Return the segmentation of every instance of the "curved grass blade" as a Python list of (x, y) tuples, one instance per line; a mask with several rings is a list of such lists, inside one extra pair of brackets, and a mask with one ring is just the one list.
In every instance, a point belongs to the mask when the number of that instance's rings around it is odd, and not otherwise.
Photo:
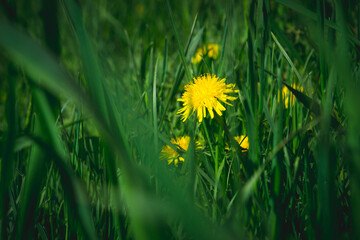
[(88, 82), (88, 87), (90, 96), (94, 101), (95, 105), (98, 109), (106, 118), (108, 109), (107, 109), (104, 90), (104, 76), (100, 68), (100, 66), (97, 60), (97, 57), (91, 45), (91, 43), (82, 20), (82, 13), (80, 7), (71, 0), (62, 0), (61, 3), (62, 3), (73, 30), (78, 41), (79, 50), (83, 64), (85, 75)]
[(145, 86), (146, 70), (146, 66), (147, 60), (154, 48), (154, 43), (150, 43), (143, 54), (142, 58), (141, 59), (140, 76), (140, 87), (142, 92), (146, 91)]
[[(166, 0), (166, 2), (168, 9), (170, 17), (172, 27), (177, 41), (178, 49), (185, 73), (189, 82), (192, 78), (192, 74), (191, 74), (188, 66), (186, 60), (182, 44), (181, 43), (180, 37), (177, 30), (174, 19), (172, 10), (170, 5), (169, 0)], [(196, 22), (196, 17), (194, 22)]]
[(292, 43), (290, 39), (284, 34), (275, 21), (271, 18), (270, 20), (271, 28), (274, 33), (277, 37), (279, 42), (288, 49), (292, 55), (293, 56), (298, 60), (301, 65), (305, 64), (304, 63), (299, 53)]
[(271, 35), (273, 39), (279, 48), (294, 71), (296, 75), (300, 82), (301, 84), (302, 82), (302, 78), (298, 71), (294, 65), (292, 61), (287, 53), (278, 40), (272, 32), (271, 31)]

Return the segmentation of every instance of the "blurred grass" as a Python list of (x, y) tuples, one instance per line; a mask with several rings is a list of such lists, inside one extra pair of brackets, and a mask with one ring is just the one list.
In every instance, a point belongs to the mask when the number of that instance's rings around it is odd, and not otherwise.
[[(0, 189), (2, 196), (0, 203), (0, 239), (241, 239), (359, 239), (360, 197), (360, 137), (358, 100), (360, 5), (357, 1), (292, 1), (288, 0), (210, 1), (107, 1), (3, 1), (0, 8), (0, 44), (1, 48), (0, 83)], [(178, 99), (191, 79), (207, 73), (216, 74), (240, 90), (232, 106), (227, 105), (223, 115), (198, 123), (195, 114), (184, 123), (176, 113), (181, 107)], [(179, 150), (170, 140), (181, 136), (190, 136), (188, 151), (178, 151), (186, 160), (177, 167), (159, 158), (163, 145)], [(218, 44), (220, 51), (216, 60), (205, 54), (198, 65), (191, 61), (198, 49), (210, 43)], [(242, 135), (248, 136), (250, 148), (245, 152), (233, 138)], [(198, 140), (202, 149), (196, 148)]]

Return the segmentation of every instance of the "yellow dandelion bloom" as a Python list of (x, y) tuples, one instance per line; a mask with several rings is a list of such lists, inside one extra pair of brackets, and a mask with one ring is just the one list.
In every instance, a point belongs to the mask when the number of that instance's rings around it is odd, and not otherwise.
[[(290, 106), (290, 102), (292, 107), (293, 106), (296, 98), (295, 97), (289, 89), (285, 86), (283, 86), (282, 90), (282, 94), (281, 95), (283, 100), (284, 100), (285, 107), (286, 109)], [(291, 83), (291, 87), (301, 92), (303, 92), (303, 87), (299, 88), (299, 86), (293, 83), (292, 85)], [(280, 102), (279, 98), (278, 101)]]
[(218, 58), (219, 52), (219, 46), (218, 44), (210, 43), (212, 44), (208, 44), (207, 49), (207, 53), (209, 57), (210, 58), (214, 59), (214, 60)]
[(192, 58), (192, 62), (193, 64), (197, 64), (202, 61), (202, 57), (208, 56), (211, 59), (215, 60), (218, 58), (219, 52), (219, 45), (214, 43), (210, 43), (206, 46), (207, 45), (203, 45), (203, 47), (197, 49), (197, 50), (194, 57)]
[(249, 141), (247, 136), (245, 135), (241, 135), (239, 136), (235, 136), (234, 138), (239, 144), (242, 149), (242, 152), (246, 152), (249, 148)]
[[(234, 138), (238, 143), (242, 149), (242, 152), (244, 152), (248, 151), (249, 147), (249, 143), (248, 138), (246, 135), (242, 135), (238, 136), (235, 136)], [(229, 146), (226, 142), (225, 148), (226, 150), (230, 150)], [(232, 150), (235, 151), (235, 150), (236, 149)]]
[(202, 57), (203, 56), (205, 55), (203, 48), (198, 48), (196, 53), (195, 55), (192, 59), (192, 63), (194, 64), (198, 64), (200, 61), (201, 63)]
[(212, 119), (214, 116), (214, 110), (220, 117), (223, 111), (227, 110), (220, 102), (230, 105), (232, 105), (226, 101), (228, 100), (232, 101), (236, 99), (236, 97), (228, 96), (227, 93), (235, 93), (239, 90), (234, 90), (235, 84), (225, 84), (226, 78), (221, 79), (215, 75), (207, 74), (208, 75), (203, 75), (197, 78), (193, 78), (194, 82), (190, 82), (189, 84), (185, 86), (185, 91), (182, 96), (178, 101), (183, 102), (183, 107), (176, 113), (182, 115), (182, 121), (185, 122), (188, 117), (195, 111), (197, 111), (198, 122), (201, 122), (206, 116), (206, 108), (209, 113)]
[[(161, 155), (160, 158), (163, 159), (167, 159), (169, 165), (173, 162), (176, 167), (178, 167), (178, 163), (179, 161), (184, 162), (184, 158), (180, 156), (180, 154), (171, 147), (169, 145), (163, 146), (161, 151)], [(188, 136), (182, 136), (184, 137), (179, 137), (175, 139), (173, 138), (169, 141), (173, 144), (180, 150), (183, 151), (187, 151), (190, 141), (190, 137)], [(201, 149), (201, 145), (200, 142), (196, 141), (195, 144), (196, 149)]]

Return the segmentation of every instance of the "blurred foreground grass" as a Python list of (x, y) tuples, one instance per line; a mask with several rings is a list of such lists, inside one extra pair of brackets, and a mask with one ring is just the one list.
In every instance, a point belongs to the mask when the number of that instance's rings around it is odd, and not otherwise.
[(63, 0), (4, 1), (0, 9), (0, 117), (0, 229), (1, 239), (324, 239), (360, 239), (360, 96), (359, 92), (360, 4), (354, 0), (338, 0), (294, 1), (290, 0), (196, 1), (83, 1)]

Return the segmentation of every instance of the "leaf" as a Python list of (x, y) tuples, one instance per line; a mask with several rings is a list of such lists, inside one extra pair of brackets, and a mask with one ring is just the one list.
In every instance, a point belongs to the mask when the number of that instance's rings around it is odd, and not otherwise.
[[(169, 16), (170, 14), (171, 25), (174, 32), (178, 47), (178, 49), (183, 66), (185, 70), (185, 71), (188, 81), (191, 81), (192, 77), (192, 74), (191, 74), (188, 66), (186, 60), (182, 44), (181, 43), (180, 37), (179, 35), (176, 27), (174, 18), (169, 1), (170, 0), (166, 0), (166, 3), (168, 8)], [(195, 17), (194, 23), (196, 23), (196, 21), (197, 17)]]
[(78, 41), (78, 45), (81, 58), (83, 65), (84, 71), (88, 85), (90, 96), (94, 101), (94, 106), (100, 112), (107, 118), (107, 111), (108, 111), (105, 98), (104, 87), (104, 76), (100, 68), (100, 66), (97, 60), (97, 56), (92, 47), (84, 25), (82, 19), (82, 13), (80, 8), (74, 1), (70, 0), (61, 0), (66, 13), (76, 37)]
[[(301, 14), (315, 21), (318, 20), (318, 17), (316, 13), (308, 9), (295, 1), (281, 0), (274, 0), (277, 2)], [(325, 22), (325, 25), (338, 31), (342, 31), (341, 27), (337, 24), (329, 20), (325, 19), (324, 24)], [(353, 34), (347, 33), (347, 37), (357, 45), (360, 46), (360, 40), (356, 38)]]

